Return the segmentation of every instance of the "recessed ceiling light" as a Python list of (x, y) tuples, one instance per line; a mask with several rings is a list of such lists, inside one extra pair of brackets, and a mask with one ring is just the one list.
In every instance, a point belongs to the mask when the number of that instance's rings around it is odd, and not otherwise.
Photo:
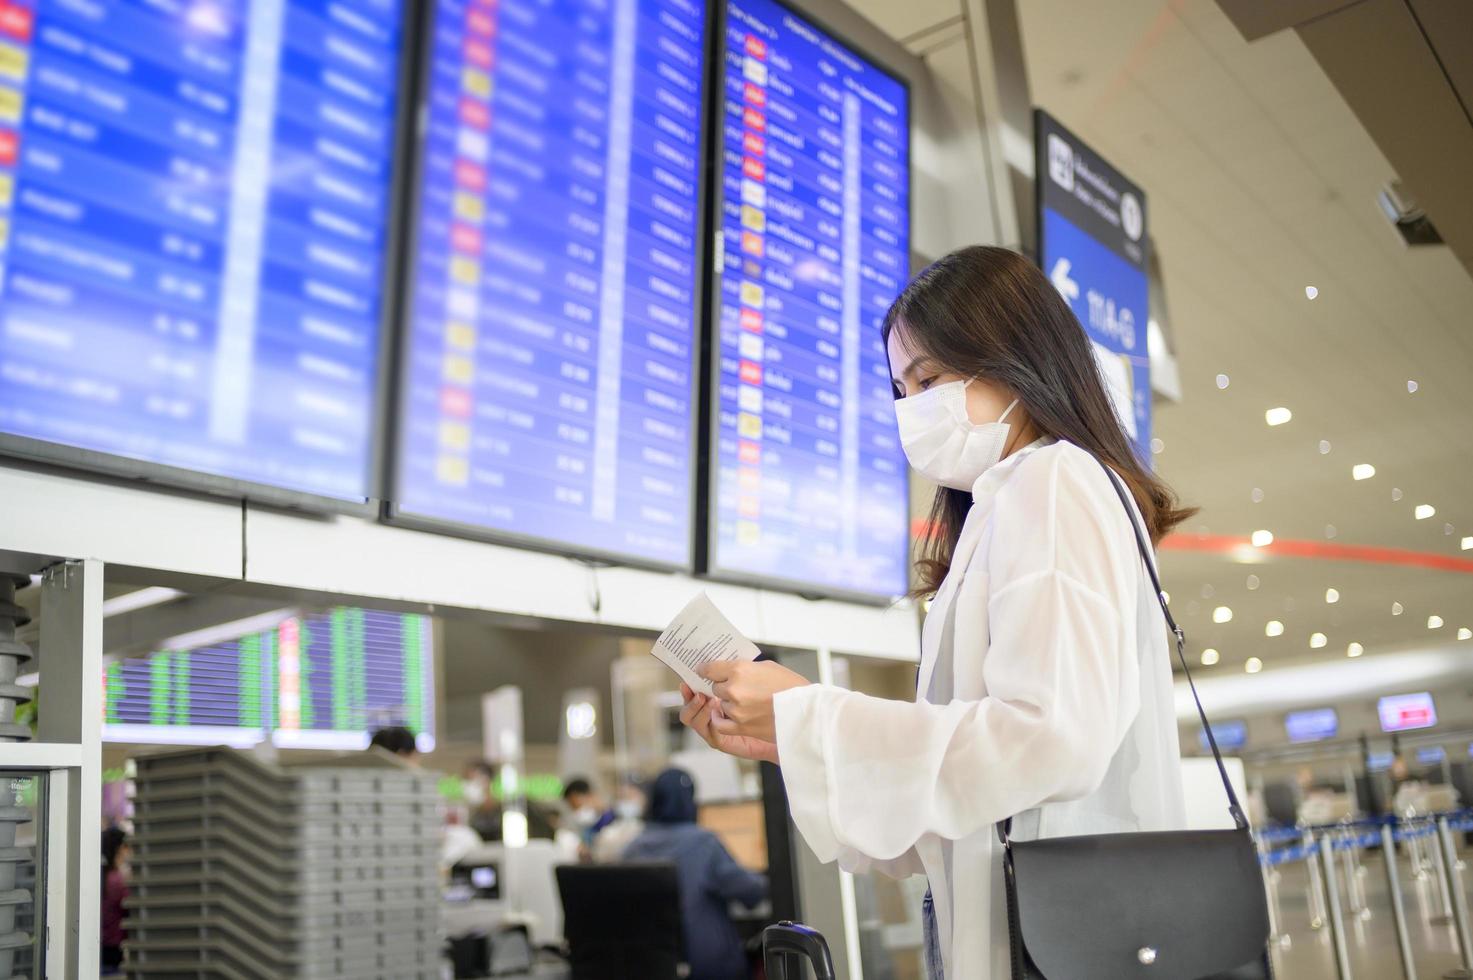
[(1418, 382), (1414, 380), (1407, 380), (1407, 389), (1408, 393), (1415, 393), (1419, 387)]
[(1402, 614), (1405, 609), (1399, 601), (1394, 601), (1391, 608), (1391, 612), (1393, 616), (1398, 616)]
[(1466, 627), (1458, 628), (1457, 636), (1458, 640), (1467, 640), (1473, 637), (1473, 631)]
[(1331, 443), (1327, 440), (1321, 440), (1318, 445), (1319, 453), (1323, 455), (1331, 453)]
[(1245, 663), (1244, 668), (1247, 673), (1251, 674), (1255, 674), (1261, 671), (1263, 665), (1261, 660), (1256, 657), (1250, 657)]
[(1200, 658), (1200, 662), (1205, 666), (1211, 666), (1217, 664), (1220, 658), (1219, 652), (1215, 649), (1211, 648), (1207, 648), (1202, 651)]
[(1160, 454), (1164, 452), (1165, 446), (1164, 441), (1159, 438), (1153, 438), (1150, 444), (1151, 450), (1153, 454)]
[(1284, 631), (1284, 625), (1281, 621), (1275, 620), (1271, 620), (1266, 623), (1265, 630), (1265, 635), (1269, 637), (1276, 637), (1282, 635)]
[(1347, 656), (1353, 658), (1361, 656), (1365, 650), (1359, 642), (1351, 642), (1347, 648)]
[(1444, 532), (1445, 536), (1451, 536), (1456, 532), (1453, 524), (1449, 523), (1444, 523)]
[(1327, 643), (1327, 638), (1324, 633), (1316, 632), (1311, 635), (1309, 643), (1310, 647), (1314, 649), (1323, 648)]
[(1434, 614), (1428, 617), (1427, 626), (1430, 629), (1440, 629), (1444, 624), (1443, 619), (1439, 616)]
[(1391, 492), (1391, 498), (1393, 502), (1397, 502), (1401, 500), (1403, 496), (1402, 491), (1398, 488), (1393, 488)]
[(1359, 481), (1371, 478), (1375, 475), (1376, 470), (1372, 464), (1362, 463), (1352, 467), (1352, 475), (1354, 480)]
[(1464, 536), (1461, 541), (1461, 550), (1468, 550), (1473, 549), (1473, 536)]
[(1250, 591), (1254, 591), (1258, 589), (1261, 583), (1259, 577), (1255, 574), (1251, 574), (1247, 576), (1246, 583), (1246, 588)]
[(1213, 622), (1220, 624), (1229, 622), (1233, 617), (1233, 613), (1230, 607), (1224, 606), (1217, 606), (1213, 612)]
[(1254, 530), (1251, 536), (1251, 542), (1254, 547), (1265, 547), (1273, 543), (1274, 538), (1273, 533), (1265, 529)]
[(1220, 373), (1216, 377), (1215, 381), (1218, 389), (1223, 390), (1229, 387), (1230, 379), (1228, 375)]
[(1312, 285), (1306, 285), (1304, 290), (1306, 298), (1312, 301), (1318, 296), (1318, 290), (1316, 286)]
[(1325, 595), (1325, 599), (1326, 603), (1331, 604), (1338, 602), (1340, 596), (1337, 589), (1332, 588), (1327, 588)]
[(1414, 512), (1415, 519), (1420, 520), (1428, 519), (1434, 516), (1436, 511), (1434, 506), (1427, 504), (1420, 504), (1415, 507)]
[(1332, 524), (1326, 524), (1324, 531), (1324, 536), (1328, 539), (1332, 539), (1336, 537), (1338, 532), (1336, 526)]
[(1261, 503), (1265, 497), (1264, 492), (1261, 488), (1253, 487), (1250, 493), (1250, 499), (1255, 503)]
[(1265, 413), (1265, 417), (1266, 421), (1269, 426), (1276, 426), (1284, 424), (1288, 422), (1292, 419), (1292, 414), (1291, 410), (1285, 407), (1277, 407), (1269, 409)]

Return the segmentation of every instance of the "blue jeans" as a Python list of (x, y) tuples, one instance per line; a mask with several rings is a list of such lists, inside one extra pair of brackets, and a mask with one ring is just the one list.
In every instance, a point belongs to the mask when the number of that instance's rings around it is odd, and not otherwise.
[(932, 895), (928, 889), (923, 901), (922, 913), (925, 960), (929, 980), (944, 980), (943, 962)]

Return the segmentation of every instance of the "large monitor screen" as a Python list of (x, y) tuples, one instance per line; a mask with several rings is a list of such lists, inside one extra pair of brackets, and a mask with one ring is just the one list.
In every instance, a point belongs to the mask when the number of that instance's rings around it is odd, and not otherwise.
[(591, 0), (553, 4), (522, 0), (438, 0), (431, 21), (407, 343), (403, 355), (393, 515), (412, 522), (445, 525), (561, 550), (681, 567), (691, 562), (694, 363), (700, 351), (697, 331), (705, 14), (700, 0)]
[(892, 387), (879, 325), (909, 274), (909, 93), (902, 82), (775, 0), (730, 0), (725, 28), (720, 151), (718, 274), (710, 468), (709, 567), (713, 573), (821, 592), (877, 597), (902, 595), (907, 589), (908, 514), (907, 473), (896, 430)]
[(1338, 734), (1338, 716), (1334, 708), (1318, 708), (1288, 713), (1285, 718), (1286, 734), (1290, 742), (1300, 743), (1333, 739)]
[(239, 483), (360, 502), (373, 495), (376, 401), (399, 85), (401, 27), (400, 0), (244, 0), (234, 3), (138, 3), (40, 0), (0, 4), (0, 449), (221, 489)]
[(373, 729), (402, 725), (414, 732), (422, 752), (434, 746), (434, 694), (431, 619), (420, 615), (341, 607), (319, 612), (284, 611), (265, 620), (212, 631), (219, 634), (171, 649), (109, 663), (104, 678), (104, 740), (142, 743), (252, 745), (268, 738), (279, 746), (346, 750), (366, 747)]
[(1383, 697), (1378, 700), (1378, 714), (1382, 731), (1388, 733), (1429, 728), (1437, 724), (1437, 715), (1432, 697), (1428, 691)]

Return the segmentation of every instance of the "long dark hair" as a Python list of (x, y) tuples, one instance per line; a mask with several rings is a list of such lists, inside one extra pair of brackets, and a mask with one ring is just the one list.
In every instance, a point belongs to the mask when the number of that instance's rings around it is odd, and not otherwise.
[[(1084, 330), (1066, 302), (1035, 264), (1018, 252), (998, 247), (970, 246), (947, 255), (921, 272), (891, 305), (881, 329), (886, 342), (899, 326), (903, 345), (914, 354), (929, 357), (950, 371), (1004, 385), (1017, 397), (1040, 434), (1073, 443), (1097, 456), (1120, 475), (1134, 496), (1154, 542), (1197, 511), (1181, 507), (1171, 488), (1141, 465), (1117, 419)], [(933, 503), (928, 536), (922, 539), (917, 558), (918, 595), (936, 591), (950, 568), (954, 549), (972, 499), (970, 492), (941, 487)]]

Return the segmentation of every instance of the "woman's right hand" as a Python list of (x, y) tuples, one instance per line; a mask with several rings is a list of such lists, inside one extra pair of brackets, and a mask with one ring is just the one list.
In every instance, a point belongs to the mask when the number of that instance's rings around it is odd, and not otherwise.
[(779, 763), (778, 749), (775, 743), (748, 736), (722, 734), (714, 729), (712, 723), (713, 717), (722, 717), (719, 700), (693, 691), (688, 685), (681, 683), (681, 693), (685, 702), (680, 714), (681, 722), (694, 731), (710, 746), (729, 755), (750, 760)]

